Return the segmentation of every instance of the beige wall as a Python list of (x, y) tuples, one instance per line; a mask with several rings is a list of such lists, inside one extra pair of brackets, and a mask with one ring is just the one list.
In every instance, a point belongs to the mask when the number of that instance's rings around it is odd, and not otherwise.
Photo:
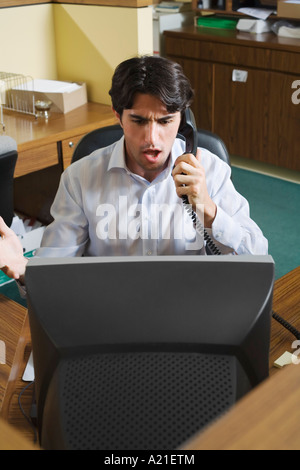
[(0, 71), (20, 73), (37, 78), (83, 81), (87, 83), (88, 96), (89, 100), (104, 103), (110, 103), (108, 95), (112, 73), (117, 64), (126, 58), (139, 54), (151, 54), (153, 49), (152, 28), (152, 7), (138, 8), (125, 8), (79, 5), (55, 4), (42, 4), (22, 7), (0, 9), (0, 40), (2, 45), (0, 55)]
[(71, 80), (86, 81), (89, 100), (104, 103), (110, 103), (108, 95), (113, 71), (118, 63), (127, 58), (139, 54), (152, 53), (153, 49), (152, 26), (152, 8), (125, 8), (73, 5), (56, 5), (54, 7), (54, 18), (56, 41), (56, 50), (58, 78), (62, 80)]
[(42, 5), (33, 5), (24, 7), (6, 8), (0, 8), (0, 71), (7, 72), (21, 73), (27, 75), (33, 76), (33, 78), (42, 78), (55, 79), (57, 75), (55, 45), (53, 13), (53, 8), (51, 4), (46, 4)]

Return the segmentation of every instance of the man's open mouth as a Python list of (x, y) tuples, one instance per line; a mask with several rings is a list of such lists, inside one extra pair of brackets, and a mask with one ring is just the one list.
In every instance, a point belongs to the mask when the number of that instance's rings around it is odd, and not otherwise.
[(144, 150), (143, 154), (144, 154), (146, 158), (154, 159), (158, 159), (157, 158), (161, 152), (160, 150), (156, 149), (147, 149), (145, 150)]

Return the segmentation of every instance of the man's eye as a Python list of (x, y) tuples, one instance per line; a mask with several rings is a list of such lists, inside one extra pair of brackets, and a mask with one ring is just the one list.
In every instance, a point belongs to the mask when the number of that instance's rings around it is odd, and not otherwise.
[[(145, 119), (133, 118), (132, 117), (132, 122), (137, 124), (138, 125), (142, 126), (147, 124), (148, 122), (149, 121)], [(163, 119), (156, 121), (159, 123), (157, 124), (163, 125), (163, 126), (168, 124), (172, 122), (172, 119), (170, 118), (166, 118), (168, 119)]]
[(143, 125), (147, 122), (145, 120), (139, 119), (134, 119), (131, 121), (139, 125)]

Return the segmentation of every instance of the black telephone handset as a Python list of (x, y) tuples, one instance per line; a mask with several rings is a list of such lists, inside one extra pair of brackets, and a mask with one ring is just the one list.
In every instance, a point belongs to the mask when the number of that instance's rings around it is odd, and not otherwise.
[(180, 126), (178, 132), (185, 138), (186, 144), (186, 153), (191, 153), (196, 156), (197, 148), (197, 128), (193, 112), (190, 108), (186, 108), (186, 109), (181, 120)]
[[(178, 133), (185, 138), (186, 144), (186, 153), (191, 153), (196, 156), (197, 148), (197, 128), (193, 112), (190, 108), (187, 108), (184, 113), (181, 122)], [(202, 236), (206, 243), (206, 250), (207, 254), (212, 255), (221, 255), (220, 251), (215, 244), (206, 231), (201, 222), (199, 218), (189, 203), (187, 195), (182, 196), (183, 203), (187, 211), (191, 217), (193, 221), (195, 227), (198, 233)]]

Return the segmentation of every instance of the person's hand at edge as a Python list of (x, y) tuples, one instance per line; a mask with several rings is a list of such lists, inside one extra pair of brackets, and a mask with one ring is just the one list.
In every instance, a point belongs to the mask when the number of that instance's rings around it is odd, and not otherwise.
[(26, 267), (28, 261), (23, 255), (23, 248), (21, 243), (18, 237), (13, 230), (8, 227), (5, 223), (2, 217), (0, 215), (0, 269), (9, 277), (18, 280), (24, 284), (24, 278)]

